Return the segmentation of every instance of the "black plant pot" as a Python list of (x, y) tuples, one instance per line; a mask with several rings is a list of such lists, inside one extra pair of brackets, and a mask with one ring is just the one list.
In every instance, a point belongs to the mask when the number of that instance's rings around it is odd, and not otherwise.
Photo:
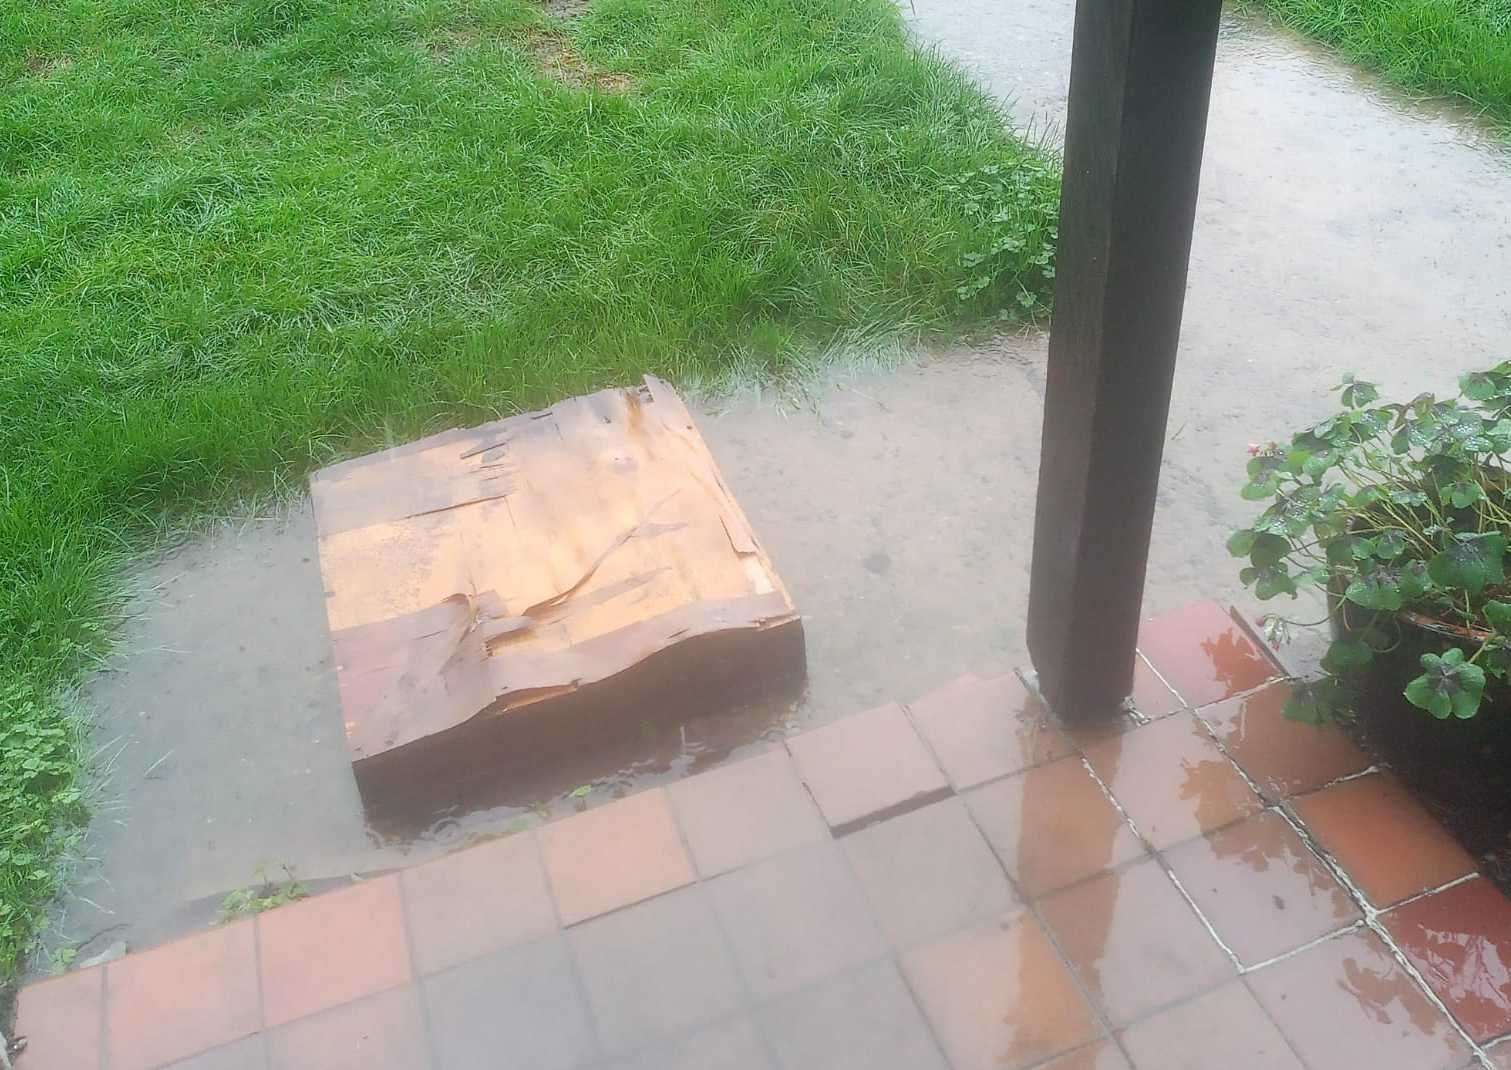
[[(1372, 665), (1361, 674), (1357, 711), (1359, 729), (1372, 750), (1445, 816), (1466, 845), (1477, 853), (1506, 846), (1511, 829), (1511, 689), (1491, 679), (1476, 717), (1439, 720), (1409, 702), (1402, 693), (1409, 682), (1421, 673), (1420, 656), (1459, 645), (1472, 655), (1479, 642), (1463, 630), (1414, 613), (1398, 613), (1393, 619), (1400, 639), (1390, 651), (1378, 653)], [(1354, 633), (1334, 600), (1332, 618), (1335, 637)]]

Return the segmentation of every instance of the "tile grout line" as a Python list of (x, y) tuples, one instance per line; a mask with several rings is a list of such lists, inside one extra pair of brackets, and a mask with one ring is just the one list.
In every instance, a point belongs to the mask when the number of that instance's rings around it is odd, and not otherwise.
[[(581, 1005), (591, 1038), (594, 1051), (599, 1055), (607, 1054), (598, 1026), (597, 1016), (594, 1011), (569, 933), (569, 927), (564, 923), (557, 892), (546, 857), (544, 837), (538, 830), (532, 830), (531, 834), (534, 840), (556, 922), (555, 938), (561, 941), (573, 989)], [(632, 903), (590, 918), (583, 919), (576, 924), (580, 925), (638, 904)], [(668, 795), (667, 808), (680, 841), (682, 834)], [(698, 879), (689, 854), (689, 868), (693, 870), (695, 884)], [(660, 897), (656, 895), (639, 901), (644, 902)]]
[[(1341, 864), (1324, 850), (1297, 815), (1292, 813), (1289, 798), (1279, 798), (1271, 809), (1283, 817), (1318, 861), (1334, 876), (1359, 908), (1364, 917), (1348, 931), (1356, 931), (1361, 926), (1368, 929), (1381, 939), (1399, 965), (1403, 967), (1421, 992), (1442, 1013), (1453, 1029), (1468, 1045), (1475, 1058), (1488, 1065), (1482, 1050), (1403, 953), (1378, 917), (1381, 912), (1376, 910)], [(1264, 803), (1265, 794), (1231, 754), (1210, 724), (1193, 710), (1193, 716), (1229, 763)], [(1339, 935), (1341, 931), (1313, 943), (1311, 947)], [(1340, 780), (1354, 779), (1367, 774), (1367, 770)], [(1281, 957), (1291, 957), (1306, 948), (1298, 948)], [(1240, 977), (1253, 972), (1240, 969)], [(1457, 878), (1454, 883), (1468, 878)]]
[(265, 1065), (271, 1066), (271, 1047), (266, 1022), (265, 999), (262, 982), (263, 972), (261, 958), (261, 913), (252, 917), (252, 935), (254, 968), (257, 980), (256, 993), (258, 1029), (257, 1034)]
[[(1323, 849), (1298, 815), (1292, 813), (1290, 800), (1283, 800), (1275, 808), (1288, 822), (1309, 848), (1355, 901), (1364, 915), (1361, 925), (1373, 933), (1384, 945), (1400, 967), (1404, 970), (1427, 1000), (1442, 1014), (1453, 1030), (1468, 1046), (1474, 1058), (1483, 1066), (1491, 1066), (1484, 1050), (1467, 1031), (1400, 948), (1379, 917), (1400, 903), (1382, 910), (1376, 909), (1339, 861)], [(1456, 884), (1475, 877), (1476, 872), (1449, 883)], [(1440, 889), (1434, 889), (1414, 897), (1420, 899)]]
[(1245, 977), (1276, 964), (1283, 962), (1335, 939), (1356, 932), (1367, 926), (1362, 916), (1356, 920), (1308, 941), (1294, 948), (1256, 963), (1241, 968), (1240, 974)]
[(417, 957), (408, 891), (401, 871), (396, 875), (401, 911), (401, 922), (416, 1000), (418, 1004), (422, 1027), (425, 1052), (432, 1066), (440, 1066), (440, 1057), (435, 1038), (426, 986)]
[[(1146, 656), (1141, 649), (1136, 649), (1135, 656), (1180, 703), (1180, 708), (1171, 714), (1192, 708), (1184, 696), (1178, 691), (1170, 680), (1154, 665), (1153, 661)], [(1146, 717), (1144, 723), (1152, 723), (1156, 719)]]
[[(97, 1026), (100, 1046), (98, 1065), (102, 1070), (110, 1070), (110, 1057), (109, 1042), (110, 1038), (109, 1021), (109, 991), (108, 976), (110, 969), (110, 963), (105, 963), (100, 970), (100, 1019)], [(260, 1000), (260, 969), (259, 971), (259, 1004)]]
[[(1136, 1065), (1130, 1052), (1126, 1049), (1121, 1031), (1114, 1029), (1110, 1017), (1106, 1014), (1085, 985), (1078, 971), (1065, 953), (1054, 930), (1044, 919), (1037, 908), (1037, 904), (1030, 902), (1028, 906), (1081, 993), (1105, 1030), (1107, 1039), (1130, 1066)], [(1091, 766), (1090, 762), (1078, 748), (1077, 758), (1102, 793), (1142, 845), (1147, 846), (1147, 842), (1137, 829), (1135, 824)], [(1135, 859), (1127, 863), (1129, 867), (1140, 863), (1144, 859)], [(1116, 872), (1110, 868), (1101, 872), (1107, 873)], [(1099, 873), (1087, 879), (1096, 879)]]
[[(889, 950), (887, 960), (891, 962), (911, 1002), (923, 1023), (929, 1037), (945, 1066), (954, 1066), (947, 1050), (908, 975), (903, 963), (903, 949), (894, 947), (875, 915), (875, 909), (869, 902), (865, 885), (856, 875), (848, 853), (840, 843), (841, 839), (828, 822), (801, 773), (801, 769), (789, 748), (789, 758), (792, 762), (794, 773), (812, 801), (821, 821), (829, 831), (830, 838), (845, 870), (860, 889), (862, 902), (866, 903)], [(950, 792), (940, 802), (953, 798), (958, 800), (972, 826), (976, 828), (974, 817), (928, 738), (917, 726), (910, 703), (897, 702), (906, 722), (937, 768), (944, 776)], [(1015, 895), (1018, 890), (987, 840), (993, 859), (1003, 871), (1004, 878)], [(781, 1061), (771, 1042), (761, 1030), (763, 1042), (771, 1052), (773, 1066), (781, 1066)]]
[[(1215, 928), (1175, 874), (1163, 851), (1156, 850), (1138, 831), (1137, 827), (1087, 760), (1083, 757), (1083, 764), (1111, 803), (1123, 815), (1129, 826), (1151, 852), (1163, 871), (1220, 949), (1225, 953), (1236, 968), (1236, 982), (1243, 985), (1245, 992), (1251, 991), (1244, 979), (1247, 972), (1242, 962), (1236, 954), (1222, 939)], [(1256, 999), (1256, 1003), (1265, 1017), (1274, 1027), (1288, 1050), (1303, 1067), (1307, 1064), (1288, 1035), (1265, 1007)], [(1247, 775), (1219, 744), (1219, 751), (1239, 773), (1262, 803), (1264, 798)], [(1215, 740), (1215, 735), (1204, 719), (1199, 716), (1193, 707), (1170, 715), (1177, 716), (1182, 712), (1187, 713)], [(1124, 1052), (1131, 1064), (1131, 1056)]]
[[(1038, 901), (1028, 896), (1011, 875), (990, 838), (980, 824), (974, 811), (962, 797), (961, 801), (967, 818), (986, 844), (1010, 888), (1022, 906), (1019, 918), (1026, 916), (1031, 918), (1052, 949), (1060, 965), (1065, 971), (1076, 991), (1102, 1031), (1103, 1036), (1078, 1048), (1069, 1049), (1075, 1051), (1091, 1046), (1101, 1040), (1107, 1040), (1132, 1066), (1132, 1061), (1113, 1028), (1110, 1018), (1106, 1015), (1061, 945), (1057, 935), (1038, 908)], [(1046, 1066), (1067, 1052), (1060, 1052), (1048, 1057), (1036, 1066)], [(1037, 690), (1030, 688), (1032, 692), (1037, 696)]]
[[(702, 895), (743, 998), (742, 1004), (729, 1014), (695, 1027), (693, 1031), (710, 1028), (720, 1022), (737, 1019), (743, 1014), (750, 1019), (760, 1046), (772, 1067), (780, 1066), (780, 1057), (757, 1014), (763, 1006), (750, 985), (732, 937), (715, 900), (711, 885), (717, 877), (706, 877), (701, 873), (681, 818), (681, 807), (667, 789), (668, 808), (679, 839), (687, 856), (694, 878), (685, 888), (703, 888)], [(761, 753), (780, 753), (785, 756), (799, 785), (812, 804), (819, 820), (830, 834), (829, 842), (834, 842), (834, 837), (800, 773), (784, 737), (774, 750)], [(813, 845), (801, 844), (765, 857), (772, 858)], [(759, 859), (717, 875), (723, 876), (757, 864), (766, 859)], [(649, 1041), (644, 1049), (649, 1050), (654, 1046)]]

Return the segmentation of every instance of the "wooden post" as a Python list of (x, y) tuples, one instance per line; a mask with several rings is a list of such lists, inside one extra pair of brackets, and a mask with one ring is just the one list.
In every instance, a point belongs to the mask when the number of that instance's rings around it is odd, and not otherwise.
[(1028, 643), (1042, 692), (1052, 707), (1069, 719), (1110, 714), (1130, 692), (1149, 543), (1183, 305), (1221, 0), (1078, 0), (1074, 33), (1059, 231), (1056, 295), (1050, 342), (1028, 618)]

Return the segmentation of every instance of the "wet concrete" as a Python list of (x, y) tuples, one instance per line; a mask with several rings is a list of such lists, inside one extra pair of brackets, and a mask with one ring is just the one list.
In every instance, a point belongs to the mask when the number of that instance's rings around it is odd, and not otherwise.
[[(791, 730), (930, 689), (956, 673), (1024, 665), (1023, 627), (1045, 340), (1032, 335), (922, 357), (898, 371), (843, 371), (811, 385), (800, 399), (742, 396), (704, 407), (700, 422), (712, 449), (806, 616), (811, 683), (793, 708), (741, 711), (669, 729), (521, 780), (505, 804), (474, 815), (443, 814), (419, 837), (387, 837), (365, 827), (341, 738), (308, 509), (225, 527), (145, 566), (117, 665), (88, 688), (110, 764), (98, 816), (53, 943), (77, 943), (103, 929), (138, 946), (206, 915), (226, 891), (291, 868), (307, 880), (380, 870), (644, 785), (678, 777)], [(1281, 436), (1328, 409), (1328, 388), (1348, 369), (1382, 382), (1389, 396), (1450, 388), (1457, 374), (1511, 355), (1511, 167), (1502, 148), (1452, 114), (1407, 105), (1292, 37), (1230, 19), (1221, 43), (1186, 315), (1146, 598), (1150, 613), (1205, 596), (1251, 604), (1241, 593), (1222, 541), (1252, 510), (1235, 494), (1249, 441)], [(1071, 0), (1038, 0), (1008, 7), (979, 0), (916, 0), (915, 29), (973, 67), (1024, 123), (1058, 125), (1069, 59)]]

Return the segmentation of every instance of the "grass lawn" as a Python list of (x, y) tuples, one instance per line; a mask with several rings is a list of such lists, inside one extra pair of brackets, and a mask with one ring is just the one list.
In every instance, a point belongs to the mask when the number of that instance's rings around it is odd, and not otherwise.
[(1016, 139), (984, 95), (947, 62), (911, 50), (890, 0), (600, 0), (568, 20), (515, 0), (0, 0), (0, 575), (0, 978), (17, 968), (55, 886), (59, 835), (78, 821), (82, 736), (63, 710), (67, 690), (108, 647), (121, 562), (158, 532), (250, 493), (292, 487), (313, 464), (457, 423), (475, 422), (651, 370), (687, 383), (734, 375), (783, 376), (844, 339), (953, 330), (996, 312), (1038, 314), (1049, 290), (1058, 178), (1052, 160)]
[(1338, 47), (1351, 58), (1376, 69), (1409, 90), (1459, 98), (1503, 126), (1511, 123), (1511, 0), (1245, 0), (1266, 9), (1294, 28)]

